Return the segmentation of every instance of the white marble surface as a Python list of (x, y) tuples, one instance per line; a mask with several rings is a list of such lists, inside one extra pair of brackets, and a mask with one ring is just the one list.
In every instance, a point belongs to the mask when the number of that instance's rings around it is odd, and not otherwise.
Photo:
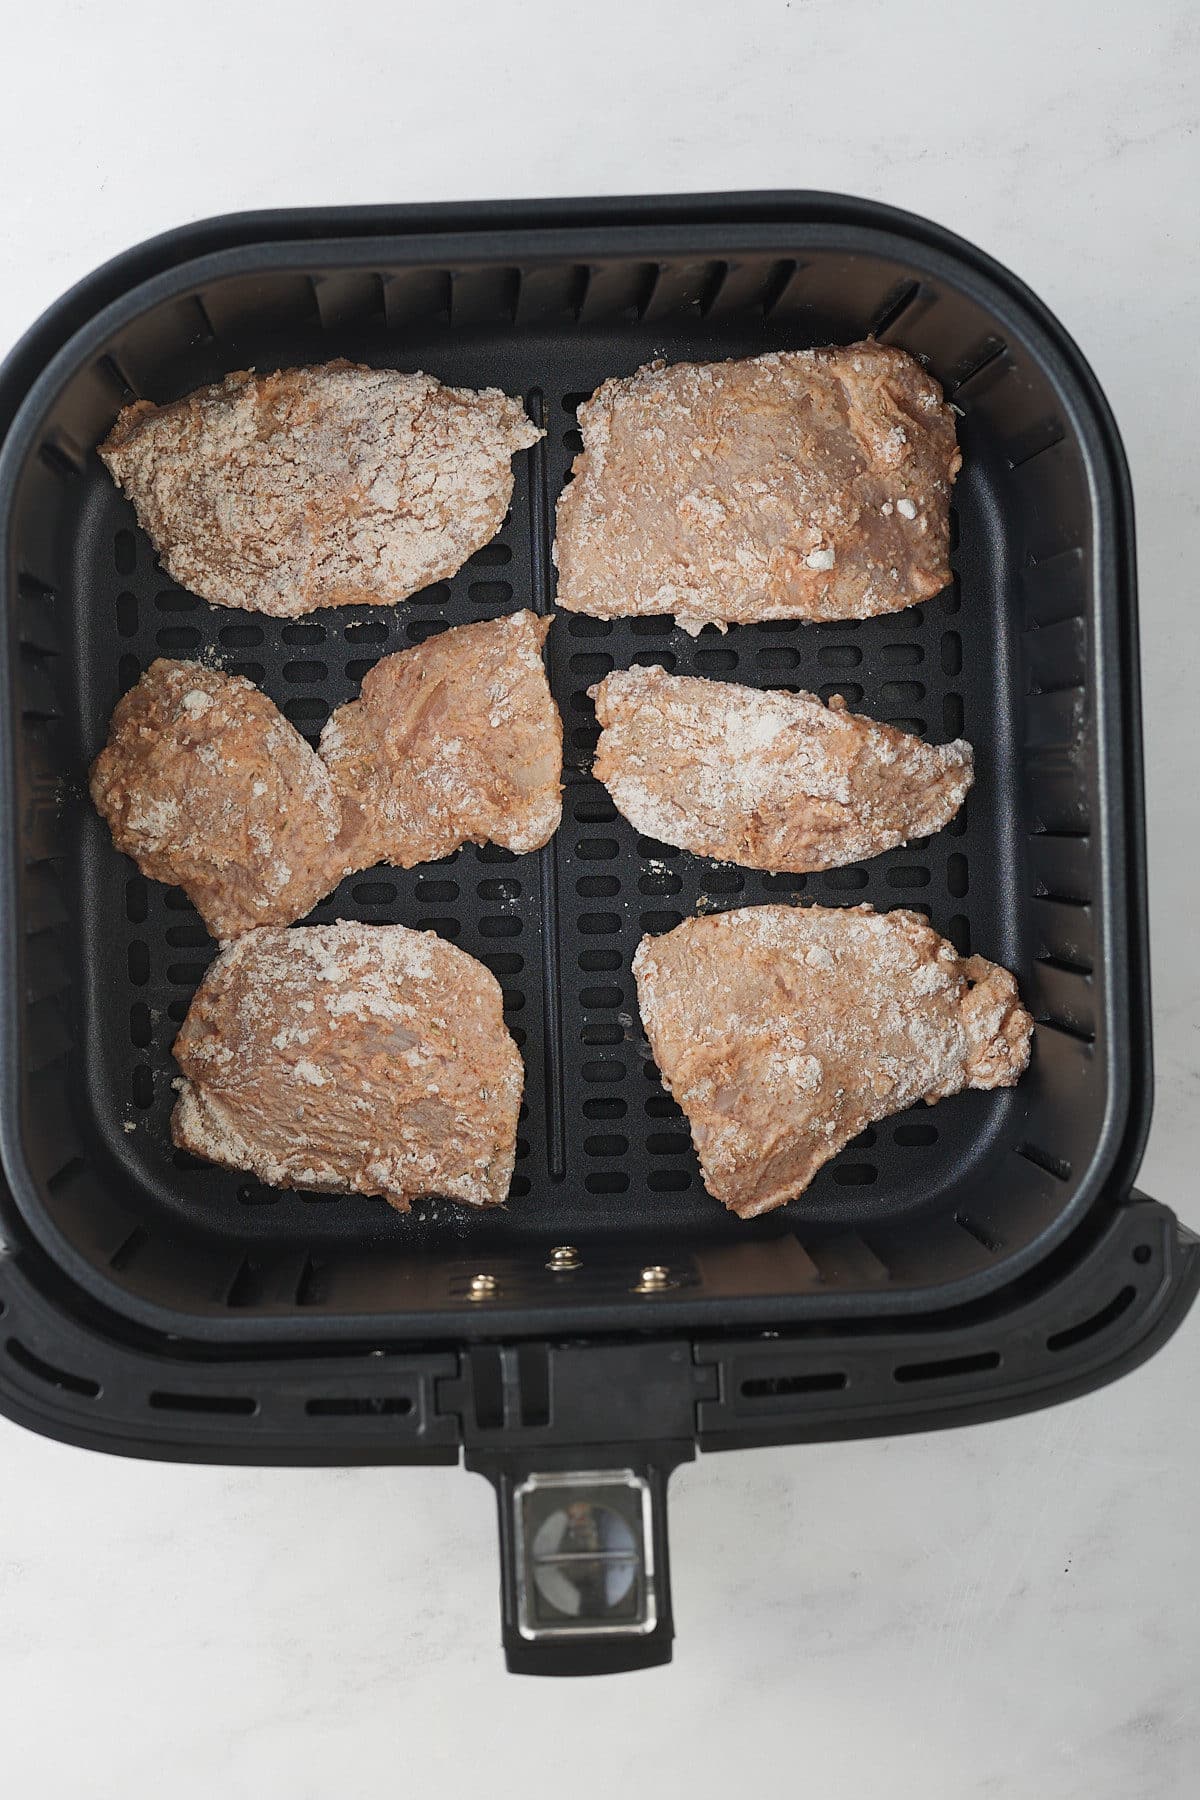
[[(1187, 1800), (1198, 1782), (1200, 1320), (1124, 1384), (1044, 1415), (951, 1435), (711, 1458), (679, 1475), (672, 1508), (679, 1649), (670, 1670), (588, 1684), (508, 1680), (496, 1646), (492, 1497), (482, 1482), (455, 1471), (277, 1472), (161, 1467), (83, 1455), (0, 1424), (0, 1766), (8, 1790), (44, 1800), (462, 1793), (469, 1781), (499, 1796), (718, 1795), (789, 1788), (844, 1800)], [(1189, 0), (1100, 9), (1084, 0), (1011, 0), (1004, 6), (762, 3), (441, 5), (77, 4), (46, 0), (5, 14), (0, 145), (0, 346), (104, 256), (187, 218), (251, 206), (392, 199), (809, 186), (878, 195), (957, 227), (1016, 269), (1062, 316), (1098, 369), (1124, 431), (1138, 496), (1156, 998), (1157, 1116), (1142, 1182), (1200, 1226), (1195, 1178), (1200, 956), (1187, 870), (1200, 834), (1195, 695), (1200, 674), (1196, 195), (1200, 179), (1200, 34)]]

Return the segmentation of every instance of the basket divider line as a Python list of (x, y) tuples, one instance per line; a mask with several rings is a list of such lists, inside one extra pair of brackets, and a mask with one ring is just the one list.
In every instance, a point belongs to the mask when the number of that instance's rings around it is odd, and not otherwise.
[[(560, 916), (557, 853), (558, 831), (538, 853), (540, 867), (542, 971), (544, 1028), (544, 1068), (548, 1174), (553, 1181), (563, 1181), (566, 1171), (566, 1135), (561, 976)], [(539, 616), (552, 615), (552, 533), (548, 485), (548, 436), (544, 436), (531, 448), (529, 466), (532, 597)], [(526, 404), (534, 423), (545, 429), (546, 406), (542, 389), (535, 387), (528, 392)]]

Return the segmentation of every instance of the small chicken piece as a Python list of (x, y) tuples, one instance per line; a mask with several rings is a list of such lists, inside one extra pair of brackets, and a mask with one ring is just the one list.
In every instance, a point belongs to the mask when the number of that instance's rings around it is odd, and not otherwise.
[(439, 1195), (477, 1206), (499, 1205), (506, 1199), (512, 1176), (524, 1073), (520, 1053), (503, 1023), (501, 986), (483, 964), (435, 936), (403, 927), (342, 923), (289, 930), (256, 930), (222, 951), (206, 972), (173, 1049), (183, 1076), (171, 1122), (175, 1144), (224, 1167), (250, 1171), (271, 1186), (383, 1196), (401, 1212), (417, 1197)]
[(709, 364), (648, 365), (630, 377), (607, 380), (578, 411), (584, 446), (557, 506), (558, 606), (604, 618), (671, 613), (685, 630), (770, 619), (861, 619), (902, 609), (937, 593), (949, 581), (949, 497), (961, 461), (953, 416), (937, 384), (911, 356), (891, 346), (870, 342)]
[(183, 887), (214, 937), (226, 940), (262, 924), (287, 924), (302, 916), (338, 882), (335, 847), (342, 816), (326, 766), (269, 698), (245, 679), (193, 662), (157, 659), (114, 709), (108, 743), (91, 766), (91, 798), (110, 828), (116, 847), (131, 856), (146, 877)]
[(864, 1128), (923, 1099), (930, 1104), (964, 1088), (1012, 1087), (1027, 1066), (1032, 1025), (1010, 972), (978, 956), (964, 959), (914, 912), (765, 905), (691, 919), (660, 937), (643, 937), (633, 961), (642, 1020), (664, 1082), (687, 1116), (707, 1189), (744, 1219), (777, 1208), (802, 1193), (820, 1168)]
[(98, 454), (129, 497), (165, 568), (177, 581), (215, 604), (291, 618), (328, 606), (395, 602), (453, 574), (500, 530), (513, 490), (512, 455), (542, 437), (518, 401), (495, 389), (476, 391), (446, 387), (429, 375), (337, 362), (261, 375), (242, 370), (163, 408), (141, 401), (124, 409)]
[(561, 818), (562, 727), (540, 654), (551, 621), (524, 610), (498, 619), (454, 628), (380, 661), (363, 679), (360, 699), (335, 710), (321, 734), (320, 747), (342, 806), (341, 872), (350, 873), (383, 861), (404, 868), (443, 857), (467, 842), (495, 842), (517, 853), (533, 850), (550, 840)]
[(645, 835), (695, 853), (772, 871), (807, 872), (847, 865), (941, 829), (954, 817), (973, 781), (973, 755), (965, 740), (934, 747), (905, 732), (847, 711), (842, 696), (833, 696), (827, 708), (817, 696), (669, 674), (657, 666), (610, 673), (591, 691), (602, 728), (593, 770), (623, 814)]

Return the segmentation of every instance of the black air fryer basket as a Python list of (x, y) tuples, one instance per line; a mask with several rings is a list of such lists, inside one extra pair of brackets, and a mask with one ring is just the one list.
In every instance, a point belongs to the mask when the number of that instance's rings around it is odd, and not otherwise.
[[(1132, 1191), (1151, 1104), (1133, 528), (1127, 470), (1106, 402), (1072, 342), (1031, 293), (975, 249), (920, 219), (836, 195), (785, 195), (268, 213), (194, 225), (128, 253), (75, 288), (31, 331), (0, 374), (0, 566), (5, 614), (3, 770), (0, 1404), (14, 1418), (61, 1439), (133, 1455), (263, 1463), (454, 1462), (463, 1454), (499, 1493), (505, 1646), (511, 1668), (557, 1674), (645, 1666), (671, 1654), (664, 1487), (674, 1465), (702, 1450), (927, 1428), (1014, 1413), (1097, 1385), (1146, 1356), (1174, 1329), (1200, 1281), (1196, 1242), (1165, 1208)], [(312, 917), (407, 923), (455, 940), (496, 972), (528, 1073), (511, 1204), (500, 1213), (273, 1191), (171, 1148), (171, 1043), (215, 946), (182, 893), (146, 881), (114, 849), (86, 799), (85, 772), (117, 700), (156, 655), (211, 656), (260, 683), (310, 739), (376, 660), (450, 624), (553, 603), (552, 508), (579, 443), (574, 408), (599, 382), (653, 358), (719, 358), (858, 338), (870, 332), (924, 359), (961, 414), (952, 586), (922, 607), (861, 623), (769, 623), (690, 638), (665, 619), (557, 618), (547, 655), (567, 738), (563, 829), (537, 856), (470, 847), (436, 865), (353, 876)], [(777, 899), (915, 907), (956, 944), (1012, 967), (1037, 1024), (1032, 1065), (1015, 1091), (966, 1094), (871, 1127), (787, 1209), (747, 1225), (704, 1193), (682, 1115), (664, 1092), (639, 1027), (629, 963), (638, 939), (696, 911)], [(458, 576), (397, 607), (334, 609), (292, 622), (211, 607), (169, 581), (93, 449), (135, 395), (166, 402), (235, 368), (287, 366), (337, 357), (427, 370), (448, 382), (520, 393), (547, 436), (518, 462), (505, 528)], [(589, 773), (596, 728), (587, 686), (635, 660), (762, 685), (801, 685), (938, 740), (962, 733), (975, 745), (978, 781), (963, 814), (940, 836), (822, 876), (771, 876), (704, 861), (637, 836)]]

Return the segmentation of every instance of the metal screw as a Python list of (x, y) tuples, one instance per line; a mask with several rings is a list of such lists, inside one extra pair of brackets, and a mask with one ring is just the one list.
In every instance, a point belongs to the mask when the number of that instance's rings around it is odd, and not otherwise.
[(578, 1249), (571, 1245), (557, 1245), (550, 1250), (547, 1268), (554, 1271), (569, 1271), (579, 1268), (582, 1260)]
[(468, 1290), (468, 1297), (473, 1301), (480, 1301), (494, 1296), (498, 1288), (497, 1278), (493, 1274), (479, 1273), (472, 1277)]
[(633, 1291), (637, 1293), (647, 1294), (661, 1291), (670, 1285), (670, 1273), (668, 1267), (661, 1265), (652, 1265), (642, 1268), (639, 1282)]

